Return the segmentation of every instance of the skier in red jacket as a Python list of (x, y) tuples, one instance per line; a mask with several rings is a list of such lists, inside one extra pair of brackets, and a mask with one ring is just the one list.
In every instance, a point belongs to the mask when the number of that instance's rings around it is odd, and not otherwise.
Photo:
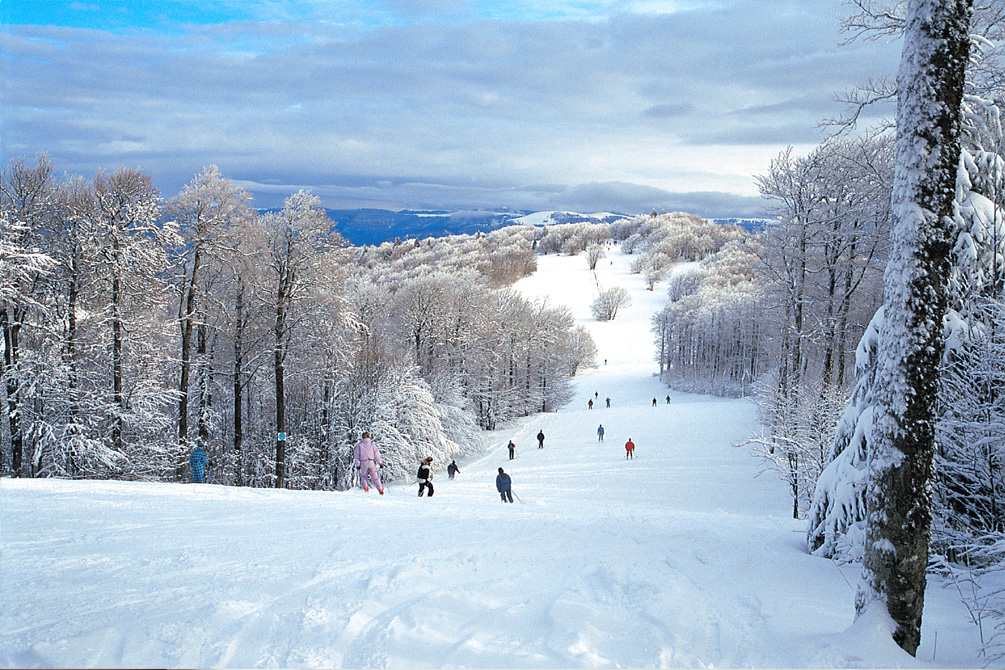
[(631, 439), (629, 438), (625, 445), (626, 451), (626, 459), (630, 458), (633, 459), (633, 454), (635, 446)]

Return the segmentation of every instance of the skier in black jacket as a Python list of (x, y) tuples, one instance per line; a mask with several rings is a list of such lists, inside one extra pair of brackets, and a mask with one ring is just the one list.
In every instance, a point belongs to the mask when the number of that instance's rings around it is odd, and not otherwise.
[(455, 475), (461, 472), (453, 459), (447, 468), (448, 475), (450, 479), (454, 479)]
[(431, 478), (430, 468), (432, 461), (432, 457), (426, 457), (419, 466), (417, 476), (419, 484), (418, 494), (419, 498), (423, 496), (424, 490), (428, 488), (428, 497), (432, 497), (434, 492), (433, 486), (431, 482)]

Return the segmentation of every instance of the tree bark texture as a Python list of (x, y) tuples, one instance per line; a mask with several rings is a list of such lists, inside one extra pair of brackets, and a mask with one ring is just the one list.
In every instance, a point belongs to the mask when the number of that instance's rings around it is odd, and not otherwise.
[(944, 350), (943, 319), (947, 309), (947, 283), (953, 239), (951, 219), (960, 151), (960, 111), (969, 47), (970, 0), (910, 0), (898, 82), (897, 157), (892, 203), (894, 223), (891, 239), (891, 255), (884, 279), (884, 318), (875, 391), (876, 417), (869, 456), (869, 481), (866, 494), (867, 528), (863, 579), (855, 602), (858, 616), (877, 606), (884, 606), (892, 621), (894, 641), (914, 656), (920, 643), (931, 520), (931, 484), (939, 368)]

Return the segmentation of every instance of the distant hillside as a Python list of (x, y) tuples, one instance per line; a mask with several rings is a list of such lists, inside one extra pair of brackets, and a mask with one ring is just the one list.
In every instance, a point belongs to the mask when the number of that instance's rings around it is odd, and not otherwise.
[(740, 226), (751, 232), (758, 232), (764, 229), (767, 224), (771, 222), (771, 219), (749, 218), (716, 218), (714, 219), (709, 219), (710, 222), (722, 225), (735, 225)]
[[(488, 232), (510, 225), (531, 225), (542, 226), (585, 222), (610, 223), (617, 220), (632, 217), (623, 214), (607, 212), (588, 214), (563, 211), (549, 211), (537, 212), (501, 209), (497, 210), (450, 211), (446, 210), (402, 210), (398, 211), (370, 208), (356, 209), (326, 209), (327, 215), (331, 218), (340, 234), (356, 246), (375, 245), (398, 239), (419, 239)], [(733, 223), (754, 230), (763, 228), (763, 221), (748, 219), (715, 219), (715, 223)]]
[(511, 225), (549, 225), (565, 223), (588, 222), (604, 223), (627, 217), (614, 213), (584, 214), (568, 212), (536, 212), (507, 210), (489, 211), (404, 210), (362, 209), (340, 210), (328, 209), (328, 216), (335, 222), (337, 230), (347, 239), (357, 246), (376, 244), (396, 239), (424, 238), (487, 232)]

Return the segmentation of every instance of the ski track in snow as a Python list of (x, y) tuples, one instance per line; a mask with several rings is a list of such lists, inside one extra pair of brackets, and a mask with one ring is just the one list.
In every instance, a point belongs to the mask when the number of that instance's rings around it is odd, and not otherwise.
[[(851, 627), (857, 570), (805, 554), (803, 522), (790, 519), (786, 486), (735, 445), (757, 425), (751, 402), (675, 393), (657, 381), (648, 319), (665, 299), (628, 271), (631, 258), (615, 250), (591, 273), (582, 257), (540, 256), (539, 271), (516, 286), (528, 296), (547, 296), (551, 304), (567, 304), (598, 342), (598, 366), (577, 376), (575, 400), (557, 412), (528, 417), (487, 435), (485, 454), (460, 464), (461, 474), (449, 481), (442, 463), (436, 465), (434, 498), (417, 498), (415, 485), (390, 485), (386, 493), (272, 491), (203, 485), (5, 480), (1, 481), (0, 662), (4, 667), (447, 667), (523, 668), (606, 667), (920, 667), (977, 667), (979, 641), (955, 592), (933, 582), (927, 599), (926, 626), (918, 661), (901, 652), (869, 621)], [(630, 290), (634, 302), (611, 323), (594, 322), (588, 309), (598, 290), (616, 286)], [(499, 466), (511, 473), (518, 503), (503, 505), (493, 487)], [(637, 446), (635, 460), (625, 460), (623, 444), (630, 436)], [(513, 438), (518, 458), (509, 461), (505, 445)], [(536, 448), (538, 429), (546, 433), (545, 449)], [(595, 430), (601, 422), (607, 431), (601, 443)]]

